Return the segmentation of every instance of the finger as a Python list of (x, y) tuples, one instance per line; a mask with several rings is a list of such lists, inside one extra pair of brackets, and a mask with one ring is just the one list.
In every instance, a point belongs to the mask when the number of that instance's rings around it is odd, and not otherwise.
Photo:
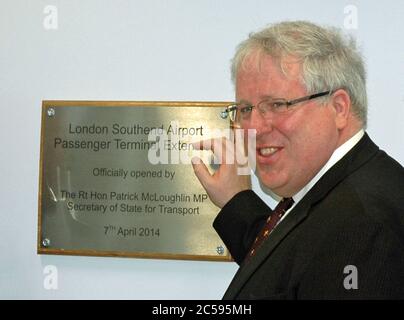
[(214, 144), (212, 140), (214, 140), (213, 138), (211, 139), (202, 140), (195, 142), (191, 143), (192, 146), (193, 144), (194, 149), (199, 150), (212, 150), (212, 152), (214, 148)]
[[(234, 131), (234, 147), (237, 159), (238, 159), (240, 155), (242, 157), (246, 157), (248, 154), (248, 149), (250, 145), (249, 134), (250, 133), (246, 134), (245, 130), (241, 130), (239, 129)], [(255, 145), (254, 147), (254, 154), (255, 152)]]
[(203, 140), (198, 141), (193, 143), (191, 143), (196, 150), (210, 150), (214, 152), (221, 149), (222, 148), (230, 141), (224, 137), (220, 137), (218, 138), (214, 138)]
[(224, 137), (215, 138), (203, 140), (193, 143), (194, 149), (199, 150), (211, 150), (214, 154), (216, 158), (218, 163), (226, 163), (226, 157), (232, 159), (234, 151), (234, 146), (232, 142)]
[(194, 170), (194, 172), (200, 182), (205, 189), (206, 190), (209, 183), (213, 178), (208, 169), (201, 159), (198, 157), (193, 157), (191, 160), (192, 165)]

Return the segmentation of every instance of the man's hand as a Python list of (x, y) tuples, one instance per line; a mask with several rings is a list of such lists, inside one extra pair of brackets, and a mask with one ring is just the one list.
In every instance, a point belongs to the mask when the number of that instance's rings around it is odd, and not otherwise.
[[(243, 159), (244, 153), (244, 148), (242, 145), (237, 147), (233, 142), (225, 138), (217, 138), (193, 143), (194, 148), (198, 150), (212, 150), (214, 154), (220, 160), (220, 167), (211, 175), (206, 166), (200, 158), (196, 157), (192, 158), (192, 163), (195, 174), (205, 189), (212, 202), (217, 206), (221, 208), (233, 197), (241, 191), (251, 189), (251, 180), (250, 175), (241, 174), (240, 166), (237, 162), (237, 159)], [(240, 156), (236, 156), (238, 152)]]

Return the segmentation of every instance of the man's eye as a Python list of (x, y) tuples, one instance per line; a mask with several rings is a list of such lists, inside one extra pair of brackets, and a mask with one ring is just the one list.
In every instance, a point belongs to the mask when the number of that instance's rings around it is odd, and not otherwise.
[(278, 109), (284, 107), (286, 105), (285, 102), (281, 101), (274, 101), (273, 103), (272, 101), (272, 106), (274, 109)]
[(241, 106), (239, 109), (240, 113), (245, 114), (247, 114), (251, 112), (253, 107), (251, 106)]

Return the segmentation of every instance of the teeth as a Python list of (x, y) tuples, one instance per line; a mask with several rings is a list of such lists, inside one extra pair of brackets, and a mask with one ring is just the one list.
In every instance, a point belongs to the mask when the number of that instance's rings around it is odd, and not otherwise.
[(270, 147), (268, 148), (262, 148), (259, 150), (260, 154), (264, 156), (273, 154), (274, 153), (278, 150), (278, 148)]

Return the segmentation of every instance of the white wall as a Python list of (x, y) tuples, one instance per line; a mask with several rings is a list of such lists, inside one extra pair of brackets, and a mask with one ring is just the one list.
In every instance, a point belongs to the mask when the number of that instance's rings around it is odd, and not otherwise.
[[(404, 36), (404, 2), (395, 0), (376, 1), (268, 0), (237, 1), (233, 0), (115, 0), (0, 0), (0, 128), (1, 132), (0, 183), (1, 208), (0, 217), (0, 298), (50, 299), (101, 299), (217, 299), (221, 297), (237, 268), (233, 263), (56, 256), (37, 256), (36, 250), (38, 173), (41, 100), (47, 99), (90, 100), (233, 100), (233, 90), (229, 77), (229, 61), (236, 45), (252, 31), (272, 22), (287, 19), (304, 19), (340, 27), (349, 22), (344, 11), (351, 4), (356, 6), (358, 15), (358, 29), (347, 30), (357, 36), (365, 56), (368, 68), (369, 112), (369, 133), (374, 140), (400, 162), (404, 164), (403, 132), (404, 116)], [(45, 290), (43, 268), (49, 264), (58, 267), (58, 290)], [(43, 11), (47, 5), (55, 5), (58, 11), (58, 29), (46, 30), (42, 24), (46, 16)]]

